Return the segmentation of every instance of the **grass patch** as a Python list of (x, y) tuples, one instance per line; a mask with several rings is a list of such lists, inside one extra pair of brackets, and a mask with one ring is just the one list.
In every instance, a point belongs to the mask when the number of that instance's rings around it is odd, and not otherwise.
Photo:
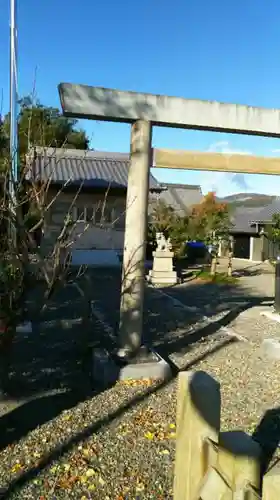
[(229, 284), (237, 283), (238, 279), (235, 275), (230, 277), (224, 272), (216, 272), (215, 276), (210, 275), (210, 270), (203, 269), (205, 270), (195, 271), (193, 273), (197, 279), (204, 281), (211, 282), (219, 284), (226, 284), (231, 283)]

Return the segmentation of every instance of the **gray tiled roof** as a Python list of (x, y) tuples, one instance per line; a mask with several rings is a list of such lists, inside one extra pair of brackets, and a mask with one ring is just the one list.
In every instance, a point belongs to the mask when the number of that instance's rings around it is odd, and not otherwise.
[[(36, 151), (33, 162), (32, 176), (34, 180), (47, 181), (50, 177), (52, 183), (57, 184), (68, 182), (72, 184), (77, 184), (83, 182), (84, 187), (107, 187), (126, 188), (127, 184), (129, 164), (129, 155), (125, 153), (117, 153), (94, 151), (88, 151), (73, 149), (61, 149), (45, 148), (35, 147)], [(150, 173), (150, 189), (155, 190), (161, 190), (160, 185)], [(28, 156), (32, 157), (34, 150)]]
[(273, 202), (264, 207), (263, 207), (252, 217), (251, 221), (254, 222), (271, 222), (274, 214), (280, 214), (280, 197), (277, 197)]
[(196, 185), (190, 185), (167, 183), (161, 183), (162, 188), (164, 188), (160, 195), (160, 199), (168, 205), (173, 207), (178, 212), (185, 211), (192, 206), (201, 202), (203, 197), (200, 186)]
[(231, 217), (231, 221), (233, 225), (231, 229), (231, 233), (255, 233), (255, 227), (252, 226), (251, 221), (258, 215), (262, 208), (258, 207), (246, 207), (242, 206), (244, 207), (239, 207), (235, 209)]

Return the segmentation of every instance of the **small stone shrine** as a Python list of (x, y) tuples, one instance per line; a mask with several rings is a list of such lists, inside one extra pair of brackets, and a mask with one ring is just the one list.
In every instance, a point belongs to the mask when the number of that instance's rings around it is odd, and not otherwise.
[(155, 286), (168, 286), (176, 284), (178, 282), (177, 273), (173, 269), (173, 262), (174, 252), (172, 252), (172, 247), (170, 242), (170, 238), (166, 239), (163, 233), (156, 233), (156, 237), (157, 247), (155, 252), (153, 252), (153, 268), (149, 272), (148, 280)]

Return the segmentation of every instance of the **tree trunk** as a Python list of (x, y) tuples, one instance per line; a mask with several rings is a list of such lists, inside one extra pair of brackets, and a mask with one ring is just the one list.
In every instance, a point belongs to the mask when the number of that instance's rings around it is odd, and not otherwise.
[(228, 257), (228, 270), (227, 274), (229, 278), (230, 277), (232, 276), (232, 254), (233, 256), (232, 252), (229, 252)]
[(216, 275), (217, 265), (217, 255), (215, 254), (212, 258), (211, 263), (211, 267), (210, 274), (211, 276), (215, 276)]

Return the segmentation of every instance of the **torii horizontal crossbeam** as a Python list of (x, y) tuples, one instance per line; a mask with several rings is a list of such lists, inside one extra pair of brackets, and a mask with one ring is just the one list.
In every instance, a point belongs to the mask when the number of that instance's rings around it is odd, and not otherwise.
[(237, 104), (231, 104), (174, 97), (118, 90), (67, 83), (60, 83), (59, 90), (62, 108), (65, 116), (100, 120), (132, 123), (140, 119), (149, 121), (152, 125), (233, 133), (276, 137), (280, 137), (280, 110), (255, 107)]
[(193, 151), (186, 151), (162, 149), (153, 149), (153, 167), (186, 170), (229, 172), (251, 174), (261, 174), (280, 175), (280, 157), (261, 157), (242, 154), (210, 153), (205, 153)]

